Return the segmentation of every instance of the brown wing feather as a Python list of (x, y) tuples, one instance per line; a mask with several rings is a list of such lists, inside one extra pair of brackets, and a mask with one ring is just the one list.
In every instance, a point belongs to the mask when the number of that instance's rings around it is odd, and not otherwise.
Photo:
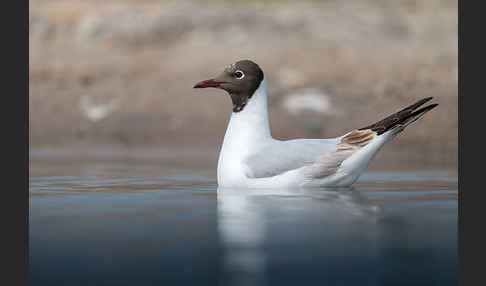
[(377, 133), (369, 129), (367, 130), (354, 130), (350, 132), (343, 136), (338, 144), (338, 149), (334, 152), (327, 152), (321, 155), (312, 166), (312, 170), (311, 175), (314, 178), (321, 178), (335, 173), (342, 163), (345, 160), (360, 148), (364, 147), (374, 139)]
[(376, 132), (369, 129), (365, 130), (354, 130), (348, 133), (341, 138), (341, 142), (339, 143), (337, 152), (350, 151), (355, 150), (358, 148), (366, 146), (370, 142), (375, 138)]

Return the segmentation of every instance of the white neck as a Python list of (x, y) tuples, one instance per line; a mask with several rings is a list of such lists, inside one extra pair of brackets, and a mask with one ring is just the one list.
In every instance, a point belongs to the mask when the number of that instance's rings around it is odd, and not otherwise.
[(249, 154), (268, 141), (271, 137), (268, 114), (266, 87), (266, 79), (264, 78), (242, 111), (232, 113), (226, 132), (220, 154), (218, 165), (218, 178), (222, 168), (232, 168), (237, 165)]
[(227, 129), (224, 140), (226, 141), (235, 139), (241, 142), (248, 144), (253, 142), (257, 139), (271, 138), (268, 114), (266, 86), (266, 79), (264, 78), (257, 89), (252, 96), (242, 111), (232, 113)]

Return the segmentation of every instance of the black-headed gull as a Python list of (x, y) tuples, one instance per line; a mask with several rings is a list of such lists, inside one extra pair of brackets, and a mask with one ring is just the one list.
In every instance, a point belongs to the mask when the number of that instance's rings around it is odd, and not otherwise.
[(433, 97), (425, 98), (407, 107), (372, 125), (353, 130), (340, 137), (328, 139), (298, 139), (282, 141), (272, 138), (270, 131), (267, 106), (266, 80), (263, 72), (257, 64), (249, 60), (242, 60), (230, 65), (217, 77), (197, 83), (193, 88), (203, 88), (212, 87), (224, 90), (230, 95), (233, 103), (233, 111), (227, 128), (218, 162), (217, 177), (218, 185), (222, 187), (251, 188), (310, 187), (340, 187), (349, 186), (354, 183), (369, 164), (379, 149), (388, 141), (410, 124), (438, 105), (433, 104), (417, 109)]

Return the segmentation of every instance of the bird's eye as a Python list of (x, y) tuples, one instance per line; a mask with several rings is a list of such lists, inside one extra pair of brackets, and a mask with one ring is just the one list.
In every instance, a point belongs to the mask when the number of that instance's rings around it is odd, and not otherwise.
[(237, 79), (241, 79), (245, 76), (243, 72), (239, 70), (237, 70), (234, 74), (234, 75)]

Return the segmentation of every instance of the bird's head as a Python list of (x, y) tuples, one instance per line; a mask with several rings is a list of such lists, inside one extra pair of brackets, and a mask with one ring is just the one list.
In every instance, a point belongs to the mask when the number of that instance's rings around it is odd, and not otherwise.
[(242, 110), (258, 88), (264, 77), (263, 72), (257, 64), (249, 60), (241, 60), (226, 67), (223, 72), (214, 78), (202, 81), (196, 84), (193, 88), (205, 88), (209, 87), (218, 88), (226, 91), (230, 95), (233, 102), (233, 112), (238, 112)]

